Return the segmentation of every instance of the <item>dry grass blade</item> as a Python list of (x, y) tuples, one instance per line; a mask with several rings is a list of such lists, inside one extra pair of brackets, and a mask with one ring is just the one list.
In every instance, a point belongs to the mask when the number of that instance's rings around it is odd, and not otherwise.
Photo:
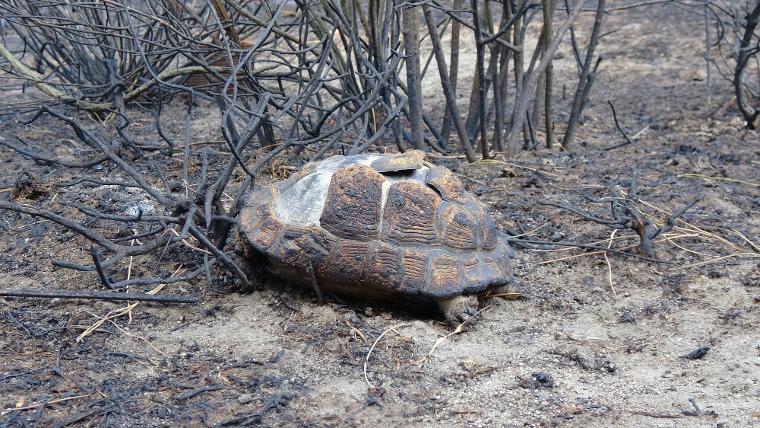
[(369, 360), (375, 348), (384, 336), (391, 332), (393, 332), (400, 336), (400, 334), (396, 329), (410, 325), (407, 323), (402, 323), (391, 327), (382, 332), (375, 340), (369, 350), (365, 358), (363, 368), (363, 372), (365, 381), (370, 389), (373, 389), (374, 387), (369, 379), (368, 372)]
[[(608, 251), (604, 251), (603, 254), (607, 266), (608, 272), (608, 279), (611, 290), (614, 298), (617, 298), (617, 294), (613, 282), (613, 277), (612, 266), (609, 259), (608, 255)], [(616, 233), (619, 229), (614, 229), (610, 236), (609, 243), (607, 249), (611, 248)]]
[[(565, 251), (576, 250), (579, 248), (575, 246), (562, 246), (562, 244), (556, 244), (562, 248), (550, 249), (537, 249), (531, 250), (537, 252), (558, 252)], [(626, 240), (638, 239), (638, 236), (634, 235), (627, 236), (619, 236), (614, 238), (615, 241)], [(597, 245), (605, 243), (609, 241), (609, 237), (605, 239), (591, 242), (583, 245)], [(592, 254), (593, 253), (585, 253), (587, 254), (575, 255), (570, 258), (575, 257)], [(632, 248), (635, 246), (626, 246), (621, 249), (627, 249)], [(557, 261), (562, 260), (565, 258), (554, 260)], [(544, 263), (548, 263), (552, 261), (548, 261)], [(595, 255), (598, 252), (594, 252)]]
[[(444, 343), (451, 337), (455, 335), (460, 334), (465, 331), (466, 327), (484, 311), (488, 309), (488, 306), (486, 306), (477, 311), (477, 312), (474, 316), (459, 324), (457, 326), (454, 330), (447, 334), (437, 339), (425, 357), (419, 363), (420, 367), (423, 367), (432, 356), (434, 352), (438, 347)], [(522, 297), (522, 293), (503, 293), (499, 295), (492, 295), (492, 297), (501, 296), (508, 296), (513, 294), (517, 294), (516, 298)]]
[(459, 324), (453, 331), (437, 339), (429, 351), (426, 356), (420, 363), (420, 367), (423, 367), (432, 356), (435, 350), (452, 336), (459, 334), (465, 331), (465, 327), (469, 320)]
[(760, 253), (760, 245), (757, 244), (751, 240), (742, 233), (732, 228), (727, 229), (727, 230), (735, 234), (739, 237), (745, 242), (756, 252)]
[(605, 254), (608, 252), (604, 250), (595, 251), (578, 254), (544, 261), (538, 263), (538, 265), (541, 265), (555, 263), (561, 261), (573, 259), (581, 257), (589, 256), (599, 254)]
[[(671, 212), (639, 198), (630, 199), (627, 191), (619, 189), (620, 196), (630, 203), (634, 202), (638, 204), (635, 208), (638, 216), (651, 224), (657, 233), (653, 234), (654, 239), (649, 238), (650, 242), (666, 242), (678, 249), (693, 256), (711, 258), (684, 266), (680, 268), (691, 268), (720, 261), (729, 258), (752, 256), (760, 253), (760, 245), (754, 242), (741, 232), (732, 228), (716, 228), (717, 232), (708, 231), (704, 226), (700, 227), (681, 218), (681, 213), (696, 203), (700, 198), (678, 210)], [(615, 237), (614, 231), (611, 236), (605, 240), (583, 245), (596, 245), (607, 241), (607, 250), (601, 250), (567, 256), (543, 261), (538, 264), (548, 264), (590, 255), (603, 254), (607, 268), (608, 283), (615, 294), (612, 278), (612, 271), (609, 257), (609, 253), (615, 240), (637, 239), (639, 236), (631, 236)], [(717, 250), (718, 254), (691, 249), (674, 241), (680, 239), (689, 239), (704, 244), (711, 243), (708, 248)], [(536, 249), (532, 251), (552, 252), (573, 250), (578, 247), (567, 246), (562, 248), (548, 249)], [(731, 233), (741, 240), (744, 245), (733, 242), (723, 235)], [(653, 213), (648, 212), (643, 208), (650, 208), (660, 215), (667, 216), (665, 220), (658, 219)], [(614, 250), (619, 251), (636, 247), (627, 246)], [(596, 213), (586, 218), (593, 220)], [(746, 253), (748, 247), (755, 253)]]
[[(122, 308), (110, 311), (105, 316), (101, 317), (94, 315), (98, 320), (81, 333), (75, 341), (80, 342), (86, 337), (101, 327), (105, 322), (110, 321), (121, 316), (127, 315), (131, 322), (132, 310), (139, 305), (140, 302), (133, 302)], [(146, 293), (148, 294), (156, 294), (164, 288), (167, 284), (160, 284)], [(173, 277), (179, 275), (182, 269), (182, 265), (170, 276)]]
[[(112, 324), (116, 328), (124, 334), (132, 338), (142, 341), (156, 352), (160, 354), (165, 358), (169, 358), (169, 355), (164, 352), (158, 348), (145, 338), (139, 335), (134, 334), (127, 331), (114, 322), (112, 319), (105, 320)], [(154, 364), (158, 364), (156, 362), (147, 357), (146, 358)], [(90, 314), (96, 317), (98, 315)]]
[(695, 263), (680, 267), (683, 269), (688, 269), (692, 268), (706, 265), (732, 258), (741, 257), (756, 258), (760, 258), (760, 254), (754, 253), (736, 253), (728, 255), (719, 257), (708, 260)]
[(92, 396), (92, 394), (82, 394), (84, 395), (79, 395), (61, 398), (37, 403), (25, 406), (11, 408), (7, 408), (0, 411), (0, 416), (15, 411), (29, 410), (50, 405), (64, 402)]
[(344, 320), (344, 322), (356, 335), (362, 339), (362, 341), (366, 343), (367, 341), (366, 335), (350, 321), (348, 320)]
[(736, 183), (748, 185), (758, 187), (760, 187), (760, 183), (757, 183), (739, 179), (735, 179), (727, 177), (717, 177), (709, 176), (701, 174), (693, 173), (687, 173), (676, 176), (682, 178), (691, 178), (704, 180), (709, 181), (719, 181)]
[(488, 294), (487, 297), (491, 297), (494, 298), (498, 297), (503, 298), (506, 300), (516, 300), (525, 295), (525, 293), (516, 291), (511, 291), (513, 292), (507, 292), (491, 294)]
[(511, 235), (510, 238), (513, 239), (523, 237), (530, 236), (534, 234), (538, 231), (542, 229), (550, 224), (551, 223), (547, 222), (527, 232), (521, 234), (515, 235)]

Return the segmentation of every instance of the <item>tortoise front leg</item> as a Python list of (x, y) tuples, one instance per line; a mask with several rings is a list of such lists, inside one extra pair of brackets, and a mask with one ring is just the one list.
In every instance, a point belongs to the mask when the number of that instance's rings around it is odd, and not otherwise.
[(437, 302), (447, 321), (452, 327), (456, 327), (462, 323), (470, 321), (473, 322), (478, 311), (478, 304), (477, 297), (473, 295), (460, 295), (455, 297), (438, 299)]

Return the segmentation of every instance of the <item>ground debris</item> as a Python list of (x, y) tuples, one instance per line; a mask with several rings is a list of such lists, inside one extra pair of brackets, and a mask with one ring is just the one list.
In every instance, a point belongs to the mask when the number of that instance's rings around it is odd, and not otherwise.
[(577, 347), (561, 347), (553, 350), (552, 353), (563, 357), (576, 364), (585, 370), (592, 371), (599, 371), (611, 374), (615, 373), (617, 368), (614, 362), (612, 362), (608, 356), (592, 354), (582, 351)]
[(51, 192), (52, 186), (38, 177), (25, 170), (23, 170), (18, 176), (14, 185), (12, 196), (17, 199), (38, 200), (43, 199)]

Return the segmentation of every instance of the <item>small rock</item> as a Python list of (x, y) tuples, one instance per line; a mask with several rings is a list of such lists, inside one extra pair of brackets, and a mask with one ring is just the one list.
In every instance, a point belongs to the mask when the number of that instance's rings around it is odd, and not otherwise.
[(559, 416), (565, 419), (571, 419), (575, 416), (583, 413), (583, 406), (577, 403), (566, 403), (561, 406), (560, 410), (560, 414)]
[(683, 70), (678, 73), (679, 79), (686, 81), (690, 80), (695, 81), (703, 81), (707, 78), (706, 72), (703, 68), (697, 69), (693, 69), (689, 69)]
[(285, 350), (284, 349), (280, 349), (268, 359), (269, 364), (270, 363), (275, 364), (279, 363), (282, 359), (283, 355), (285, 354)]
[(125, 212), (126, 215), (135, 217), (139, 215), (151, 215), (156, 213), (156, 208), (149, 201), (143, 200), (138, 203), (138, 204), (128, 207)]
[(618, 320), (618, 322), (623, 323), (627, 323), (636, 324), (636, 320), (633, 314), (633, 313), (628, 310), (623, 310), (620, 314)]
[(518, 176), (516, 172), (512, 169), (508, 168), (506, 168), (501, 171), (501, 176), (503, 177), (514, 178)]
[(45, 223), (38, 223), (31, 227), (31, 233), (34, 238), (40, 238), (46, 234), (48, 230), (48, 225)]
[(382, 403), (378, 397), (371, 394), (369, 394), (365, 402), (366, 406), (368, 407), (372, 406), (379, 407), (383, 407)]
[(553, 376), (545, 372), (534, 372), (529, 376), (522, 379), (519, 384), (520, 387), (528, 389), (547, 388), (554, 388), (554, 381)]
[(360, 325), (361, 325), (362, 322), (356, 314), (355, 312), (351, 311), (350, 312), (344, 313), (342, 317), (342, 318), (344, 322), (352, 324), (353, 326)]
[(708, 352), (710, 349), (710, 347), (701, 347), (684, 355), (679, 358), (682, 358), (692, 360), (702, 359)]
[(604, 360), (601, 365), (601, 369), (607, 372), (612, 374), (616, 372), (617, 368), (615, 364), (612, 361), (608, 360)]
[(249, 403), (253, 401), (253, 395), (251, 394), (242, 394), (237, 397), (237, 402), (240, 404), (245, 404)]

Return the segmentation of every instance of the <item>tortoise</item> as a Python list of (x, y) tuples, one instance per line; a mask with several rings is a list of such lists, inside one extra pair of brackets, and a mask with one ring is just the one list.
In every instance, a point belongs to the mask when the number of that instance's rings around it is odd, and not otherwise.
[(487, 291), (500, 295), (516, 295), (510, 258), (512, 251), (504, 236), (454, 173), (447, 169), (424, 161), (425, 152), (416, 150), (394, 155), (366, 154), (331, 157), (322, 161), (309, 163), (286, 180), (259, 189), (248, 195), (240, 217), (240, 234), (246, 256), (255, 263), (261, 263), (276, 276), (326, 292), (358, 299), (375, 299), (397, 302), (438, 304), (446, 319), (454, 325), (471, 319), (477, 313), (477, 295)]

